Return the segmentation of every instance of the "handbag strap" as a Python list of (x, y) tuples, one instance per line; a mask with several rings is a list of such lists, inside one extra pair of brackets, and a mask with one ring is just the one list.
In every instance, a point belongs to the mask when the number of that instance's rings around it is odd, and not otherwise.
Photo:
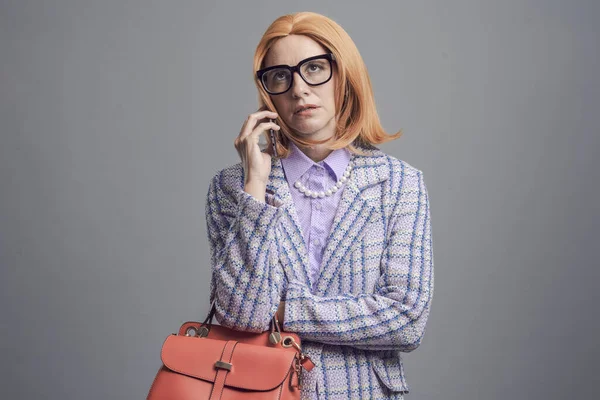
[(216, 300), (213, 300), (212, 304), (211, 302), (211, 307), (209, 313), (206, 318), (202, 324), (203, 326), (207, 324), (208, 322), (209, 326), (211, 326), (213, 317), (216, 311)]
[[(212, 326), (213, 322), (213, 318), (216, 312), (216, 299), (214, 299), (211, 304), (211, 307), (209, 313), (205, 319), (202, 323), (199, 328), (205, 327), (206, 329), (204, 336), (206, 336), (210, 330)], [(281, 336), (281, 331), (280, 326), (278, 320), (278, 316), (276, 312), (270, 322), (271, 331), (272, 333), (276, 330)]]
[[(299, 374), (302, 367), (308, 371), (313, 369), (315, 365), (308, 355), (304, 354), (299, 344), (290, 336), (288, 336), (280, 343), (284, 347), (295, 347), (297, 351), (297, 365), (296, 369)], [(207, 337), (212, 325), (212, 320), (216, 312), (216, 299), (214, 299), (211, 304), (211, 308), (206, 318), (199, 327), (196, 337)], [(277, 312), (271, 319), (271, 334), (275, 333), (275, 328), (279, 334), (278, 343), (281, 339), (281, 332)]]
[(217, 371), (217, 375), (215, 377), (214, 383), (209, 400), (217, 400), (221, 399), (222, 393), (224, 388), (227, 375), (232, 368), (231, 361), (233, 354), (235, 348), (238, 342), (231, 340), (226, 342), (221, 358), (216, 364)]

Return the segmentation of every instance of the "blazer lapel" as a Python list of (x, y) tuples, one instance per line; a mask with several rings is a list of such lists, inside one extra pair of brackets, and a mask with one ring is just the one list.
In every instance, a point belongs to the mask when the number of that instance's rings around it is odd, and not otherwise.
[(366, 225), (375, 215), (381, 217), (380, 210), (381, 199), (379, 197), (373, 198), (366, 198), (363, 194), (363, 190), (388, 179), (389, 175), (389, 166), (384, 153), (377, 149), (370, 149), (360, 148), (369, 155), (353, 155), (352, 161), (354, 165), (352, 172), (343, 190), (324, 252), (320, 272), (316, 280), (314, 294), (319, 295), (326, 295), (336, 275), (339, 271), (341, 263), (346, 262), (347, 256), (358, 242), (359, 235), (363, 232)]
[(266, 193), (266, 203), (280, 207), (282, 212), (281, 221), (281, 235), (278, 239), (280, 257), (279, 260), (283, 266), (284, 272), (288, 280), (300, 281), (309, 287), (312, 285), (310, 275), (309, 260), (301, 229), (301, 225), (298, 217), (280, 159), (272, 158), (272, 166)]

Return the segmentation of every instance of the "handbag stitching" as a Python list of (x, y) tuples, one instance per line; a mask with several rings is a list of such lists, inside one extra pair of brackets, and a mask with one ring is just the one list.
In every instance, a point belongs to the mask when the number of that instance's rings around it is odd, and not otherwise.
[[(193, 376), (188, 374), (183, 371), (177, 369), (166, 366), (168, 369), (183, 375), (192, 377), (196, 378), (197, 377), (203, 380), (206, 380), (211, 381), (211, 379), (203, 376), (197, 375), (199, 376)], [(269, 391), (281, 386), (286, 379), (289, 375), (292, 368), (293, 360), (292, 361), (291, 365), (290, 363), (290, 368), (281, 382), (277, 383), (277, 385), (272, 388), (267, 390)], [(230, 384), (226, 386), (237, 388), (237, 389), (250, 390), (247, 388), (242, 386)]]
[[(182, 375), (196, 377), (205, 380), (211, 381), (211, 378), (199, 374), (197, 375), (191, 375), (187, 373), (186, 373), (182, 370), (165, 365), (165, 367)], [(269, 390), (272, 390), (281, 385), (285, 379), (289, 376), (290, 371), (293, 367), (293, 365), (294, 359), (293, 358), (290, 364), (290, 368), (284, 377), (282, 381), (278, 383), (276, 387), (274, 387)], [(242, 386), (234, 385), (230, 384), (228, 386), (240, 389), (248, 390), (248, 389)], [(161, 350), (161, 359), (163, 356), (164, 347), (163, 345), (163, 350)]]
[[(223, 391), (226, 385), (226, 381), (228, 374), (229, 376), (229, 371), (225, 373), (225, 377), (223, 381), (223, 385), (221, 389), (221, 392), (219, 396), (219, 400), (222, 397)], [(228, 362), (231, 363), (231, 362), (235, 348), (239, 342), (235, 342), (235, 343), (232, 350), (231, 351), (230, 356)]]
[[(212, 398), (213, 393), (216, 386), (218, 374), (222, 371), (219, 369), (217, 369), (213, 382), (213, 386), (210, 393), (209, 398)], [(227, 347), (227, 342), (223, 348), (220, 358), (221, 361), (223, 358), (223, 354), (224, 354)], [(225, 378), (223, 381), (223, 388), (225, 383)], [(219, 399), (222, 395), (222, 391), (221, 394), (219, 395)]]
[[(148, 396), (155, 390), (156, 383), (163, 370), (166, 371), (170, 370), (177, 373), (194, 378), (210, 381), (211, 379), (200, 374), (191, 375), (177, 368), (173, 368), (163, 363), (163, 364), (159, 369), (151, 385)], [(291, 379), (294, 367), (293, 364), (295, 359), (292, 359), (285, 375), (281, 381), (275, 386), (267, 390), (271, 391), (279, 388), (278, 399), (281, 399), (284, 390), (283, 386), (288, 377)], [(188, 321), (180, 327), (179, 335), (174, 334), (172, 335), (179, 336), (184, 335), (181, 332), (187, 330), (186, 325), (190, 324), (195, 325), (197, 321)], [(226, 386), (238, 389), (250, 390), (246, 387), (230, 384)], [(161, 350), (161, 358), (165, 358), (164, 352), (165, 348), (164, 344), (169, 339), (170, 335), (165, 341)], [(220, 397), (222, 396), (226, 382), (227, 376), (226, 374), (222, 387)], [(233, 352), (239, 341), (235, 341), (235, 344), (230, 356), (230, 362), (233, 357)], [(213, 387), (211, 391), (211, 396), (214, 389), (214, 381), (216, 378), (216, 374), (213, 382)], [(222, 359), (225, 348), (224, 346), (221, 356)], [(290, 385), (290, 391), (294, 390)]]

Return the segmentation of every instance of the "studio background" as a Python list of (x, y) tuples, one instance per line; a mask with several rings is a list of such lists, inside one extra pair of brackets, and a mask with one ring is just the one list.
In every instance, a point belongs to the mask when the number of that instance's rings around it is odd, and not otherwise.
[(277, 16), (296, 11), (315, 11), (333, 18), (352, 36), (368, 67), (382, 124), (390, 134), (402, 128), (405, 136), (380, 148), (422, 170), (428, 187), (432, 222), (435, 284), (431, 315), (421, 347), (405, 356), (406, 377), (412, 390), (406, 399), (590, 399), (597, 395), (600, 326), (598, 316), (600, 182), (598, 117), (600, 109), (599, 3), (595, 1), (483, 0), (358, 2), (336, 1), (183, 1), (4, 0), (0, 2), (0, 268), (0, 398), (9, 399), (144, 399), (160, 363), (162, 341), (187, 320), (202, 320), (208, 311), (210, 268), (204, 209), (209, 180), (218, 170), (239, 161), (233, 143), (247, 115), (257, 110), (257, 94), (252, 78), (252, 56), (261, 35)]

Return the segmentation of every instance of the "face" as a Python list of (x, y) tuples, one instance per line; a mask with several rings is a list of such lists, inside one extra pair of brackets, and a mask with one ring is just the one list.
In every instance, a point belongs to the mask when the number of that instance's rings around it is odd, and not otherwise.
[[(322, 85), (314, 86), (307, 84), (297, 72), (294, 73), (292, 86), (286, 93), (270, 96), (278, 114), (298, 136), (315, 140), (320, 140), (333, 137), (336, 123), (334, 90), (337, 79), (333, 63), (332, 62), (333, 76), (329, 81)], [(297, 65), (300, 61), (309, 57), (327, 53), (326, 49), (317, 42), (310, 38), (302, 35), (290, 35), (279, 40), (271, 47), (266, 56), (264, 64), (265, 68), (270, 66), (283, 64), (291, 66)], [(295, 114), (296, 107), (304, 104), (312, 104), (318, 107), (309, 113)]]

